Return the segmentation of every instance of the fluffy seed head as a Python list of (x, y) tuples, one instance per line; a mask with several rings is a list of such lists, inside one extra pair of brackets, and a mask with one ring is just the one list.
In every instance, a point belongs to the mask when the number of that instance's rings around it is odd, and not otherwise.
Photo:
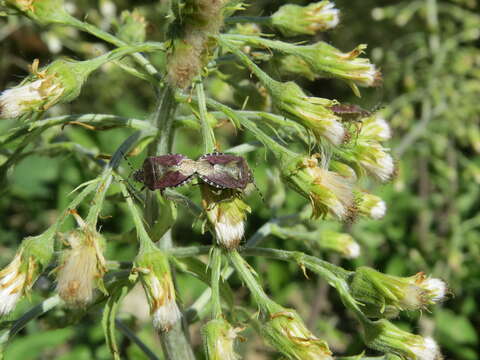
[(100, 235), (96, 232), (91, 230), (85, 225), (82, 229), (71, 232), (67, 237), (67, 239), (70, 249), (64, 251), (62, 255), (61, 263), (58, 270), (57, 281), (57, 290), (61, 298), (71, 307), (84, 307), (92, 302), (96, 286), (101, 281), (106, 270), (105, 263), (101, 248), (101, 242)]

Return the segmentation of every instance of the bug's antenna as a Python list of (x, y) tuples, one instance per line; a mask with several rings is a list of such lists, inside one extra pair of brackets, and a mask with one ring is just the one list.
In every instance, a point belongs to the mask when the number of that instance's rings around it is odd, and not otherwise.
[(124, 152), (121, 152), (122, 155), (127, 164), (130, 169), (130, 173), (126, 179), (124, 179), (125, 183), (126, 183), (128, 192), (130, 193), (132, 197), (141, 203), (145, 203), (144, 202), (143, 198), (138, 194), (146, 187), (143, 187), (140, 191), (136, 189), (136, 188), (129, 180), (136, 171), (132, 164), (129, 160)]

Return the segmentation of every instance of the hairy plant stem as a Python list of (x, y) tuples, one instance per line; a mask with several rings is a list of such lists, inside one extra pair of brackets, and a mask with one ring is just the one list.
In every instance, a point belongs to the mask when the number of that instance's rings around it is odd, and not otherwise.
[(211, 292), (212, 314), (212, 319), (220, 318), (222, 314), (220, 291), (219, 284), (221, 276), (222, 256), (222, 251), (223, 250), (216, 246), (212, 250), (210, 259), (211, 273)]
[(275, 312), (275, 309), (279, 306), (271, 300), (265, 292), (262, 287), (256, 279), (255, 276), (256, 275), (243, 258), (236, 250), (232, 251), (228, 252), (228, 257), (236, 271), (239, 276), (249, 289), (254, 300), (261, 310), (267, 313)]
[[(173, 144), (174, 132), (173, 126), (175, 109), (177, 104), (174, 95), (174, 91), (169, 85), (165, 84), (159, 91), (156, 110), (151, 120), (152, 125), (156, 126), (158, 130), (157, 135), (154, 140), (149, 146), (148, 151), (148, 156), (156, 156), (166, 154), (170, 152)], [(188, 329), (185, 321), (181, 321), (176, 323), (170, 331), (159, 333), (164, 354), (166, 360), (194, 360), (195, 358), (188, 337)], [(150, 230), (152, 230), (160, 214), (155, 192), (147, 192), (144, 215)], [(169, 229), (158, 241), (159, 248), (167, 249), (172, 247), (171, 233)], [(151, 234), (153, 240), (156, 241), (155, 234)]]
[[(114, 45), (118, 47), (128, 45), (127, 43), (113, 35), (100, 29), (97, 27), (88, 23), (81, 21), (75, 18), (71, 17), (65, 25), (69, 25), (75, 27), (80, 30), (87, 32), (96, 37)], [(159, 75), (158, 71), (144, 56), (139, 53), (131, 54), (137, 62), (144, 67), (147, 72), (151, 75), (158, 79)]]

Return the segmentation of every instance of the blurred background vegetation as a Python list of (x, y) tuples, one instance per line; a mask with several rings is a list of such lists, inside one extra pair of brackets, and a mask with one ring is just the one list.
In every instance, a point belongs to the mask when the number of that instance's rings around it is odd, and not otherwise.
[[(342, 15), (341, 26), (318, 37), (347, 52), (360, 43), (368, 43), (367, 55), (383, 70), (384, 82), (381, 88), (362, 90), (362, 98), (355, 98), (347, 85), (333, 80), (309, 81), (294, 79), (315, 95), (357, 104), (368, 110), (381, 112), (393, 127), (394, 135), (390, 145), (398, 163), (398, 175), (387, 185), (366, 184), (387, 202), (388, 214), (382, 221), (364, 221), (344, 226), (362, 246), (362, 255), (354, 260), (346, 260), (334, 254), (326, 253), (300, 239), (285, 241), (271, 236), (264, 245), (280, 248), (306, 250), (349, 268), (368, 265), (390, 274), (407, 276), (422, 271), (445, 280), (451, 287), (452, 298), (428, 312), (402, 315), (398, 322), (404, 329), (435, 335), (447, 359), (479, 360), (480, 304), (480, 212), (480, 3), (476, 0), (420, 0), (398, 1), (365, 0), (359, 1), (336, 0)], [(92, 158), (113, 152), (132, 131), (123, 129), (96, 131), (75, 125), (47, 130), (35, 145), (43, 154), (26, 157), (8, 176), (0, 190), (0, 266), (9, 263), (22, 237), (42, 232), (69, 202), (69, 193), (81, 183), (97, 176), (101, 168)], [(251, 262), (264, 280), (268, 291), (277, 302), (296, 307), (312, 330), (327, 341), (334, 353), (357, 354), (363, 349), (354, 320), (345, 310), (337, 296), (324, 282), (305, 278), (296, 265), (258, 259)], [(44, 29), (21, 17), (0, 17), (0, 90), (14, 85), (28, 73), (28, 66), (37, 57), (43, 65), (60, 55), (82, 60), (104, 51), (108, 46), (95, 38), (68, 28), (54, 26)], [(7, 359), (109, 359), (110, 355), (106, 347), (97, 313), (93, 312), (80, 320), (69, 318), (76, 325), (67, 327), (64, 310), (58, 309), (29, 324), (7, 349)], [(135, 118), (147, 118), (154, 105), (154, 94), (150, 87), (113, 64), (108, 64), (88, 80), (80, 97), (68, 105), (58, 105), (49, 110), (49, 115), (92, 113), (114, 114)], [(253, 210), (248, 222), (247, 238), (269, 219), (302, 211), (305, 201), (278, 182), (276, 170), (264, 161), (265, 155), (261, 151), (247, 155), (259, 188), (266, 198), (267, 205), (254, 193), (247, 199)], [(162, 5), (157, 1), (79, 1), (69, 3), (70, 11), (107, 31), (115, 31), (121, 10), (137, 8), (147, 19), (147, 39), (160, 40)], [(132, 224), (124, 206), (112, 204), (103, 211), (102, 232), (108, 240), (107, 258), (130, 261), (137, 251), (130, 238), (118, 235), (131, 229)], [(124, 303), (122, 317), (141, 339), (160, 355), (161, 350), (149, 320), (148, 307), (139, 293), (133, 292)], [(174, 229), (174, 237), (178, 245), (210, 244), (210, 236), (202, 235), (186, 210), (179, 207), (179, 221)], [(231, 94), (225, 92), (225, 83), (213, 81), (207, 86), (212, 94), (223, 101), (241, 103), (246, 96), (251, 96), (250, 108), (262, 108), (264, 99), (255, 89), (241, 83)], [(178, 274), (178, 297), (187, 308), (206, 289), (204, 284), (188, 275)], [(182, 129), (176, 137), (176, 151), (194, 157), (200, 156), (201, 143), (197, 132)], [(242, 334), (250, 340), (242, 345), (246, 360), (276, 358), (250, 331)], [(14, 318), (28, 310), (52, 285), (47, 276), (40, 279), (31, 301), (23, 300), (15, 311)], [(223, 150), (246, 141), (227, 124), (217, 130)], [(259, 0), (250, 6), (245, 13), (269, 15), (287, 1)], [(144, 359), (145, 355), (133, 344), (123, 338), (122, 349), (124, 358)], [(201, 357), (200, 323), (191, 326), (192, 341)], [(180, 190), (198, 203), (200, 191), (191, 185)], [(277, 63), (269, 62), (269, 72), (278, 78), (282, 75)], [(0, 135), (15, 125), (11, 120), (0, 123)], [(247, 291), (237, 293), (237, 303), (249, 302)], [(138, 168), (145, 155), (130, 158), (134, 168)], [(159, 54), (151, 60), (161, 68), (164, 60)], [(46, 140), (60, 145), (44, 148)], [(247, 72), (238, 71), (238, 79), (248, 76)], [(124, 163), (124, 177), (132, 171)], [(1, 149), (0, 158), (4, 158), (7, 150)]]

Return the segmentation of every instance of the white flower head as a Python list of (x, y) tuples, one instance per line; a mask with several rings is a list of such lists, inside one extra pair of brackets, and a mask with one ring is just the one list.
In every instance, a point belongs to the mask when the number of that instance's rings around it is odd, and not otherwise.
[(385, 216), (387, 208), (386, 203), (379, 197), (375, 195), (364, 192), (360, 193), (359, 194), (358, 209), (361, 214), (375, 220), (379, 220)]
[(447, 286), (445, 282), (439, 279), (435, 278), (428, 278), (423, 282), (422, 286), (429, 294), (431, 301), (436, 303), (444, 299), (447, 293)]
[(359, 142), (359, 148), (361, 148), (358, 154), (358, 160), (362, 167), (372, 176), (383, 182), (390, 180), (394, 174), (395, 170), (394, 160), (387, 150), (378, 143), (374, 142)]
[(21, 251), (19, 251), (9, 265), (0, 272), (0, 317), (9, 314), (15, 307), (22, 295), (23, 295), (27, 280), (27, 272), (21, 269), (22, 261)]
[(8, 89), (1, 93), (0, 98), (0, 118), (16, 118), (31, 111), (39, 111), (49, 100), (52, 96), (54, 98), (60, 96), (63, 90), (59, 86), (59, 85), (51, 81), (51, 78), (43, 78)]
[(423, 338), (423, 342), (416, 343), (410, 347), (411, 351), (416, 355), (416, 360), (438, 360), (442, 359), (439, 348), (437, 344), (434, 339), (430, 337), (425, 337), (427, 338)]
[(372, 116), (364, 120), (362, 126), (360, 134), (361, 138), (370, 139), (378, 141), (385, 141), (391, 139), (391, 129), (389, 125), (385, 119), (381, 117), (376, 115), (372, 115)]
[(348, 243), (345, 248), (345, 253), (347, 257), (352, 259), (355, 258), (359, 257), (361, 252), (361, 248), (359, 244), (357, 242), (353, 241)]
[(167, 271), (163, 274), (162, 278), (158, 278), (156, 274), (151, 272), (143, 277), (143, 283), (150, 301), (150, 305), (153, 317), (153, 325), (157, 331), (169, 331), (182, 316), (175, 299), (175, 292), (172, 280), (170, 275)]
[(207, 184), (203, 184), (201, 188), (203, 201), (202, 202), (208, 220), (214, 229), (217, 242), (222, 246), (228, 249), (237, 248), (244, 235), (246, 217), (251, 208), (241, 199), (241, 193), (235, 190), (225, 189), (217, 193)]

